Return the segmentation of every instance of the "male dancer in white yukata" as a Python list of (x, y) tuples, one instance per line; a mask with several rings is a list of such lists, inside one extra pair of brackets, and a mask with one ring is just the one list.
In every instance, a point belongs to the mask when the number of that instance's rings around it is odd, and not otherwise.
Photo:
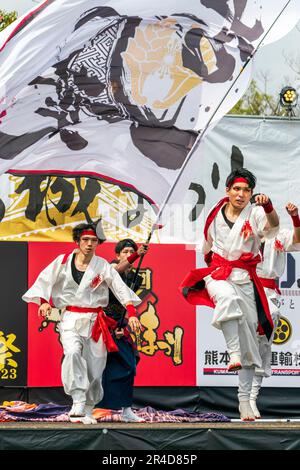
[(273, 330), (273, 324), (269, 309), (267, 300), (263, 287), (256, 273), (256, 265), (261, 259), (259, 253), (262, 238), (274, 237), (278, 231), (279, 219), (268, 196), (262, 194), (256, 195), (255, 200), (256, 206), (251, 206), (250, 201), (256, 182), (255, 176), (246, 169), (240, 168), (231, 172), (226, 181), (226, 189), (227, 197), (223, 199), (212, 209), (207, 218), (204, 231), (204, 240), (203, 249), (209, 267), (192, 270), (183, 281), (181, 286), (183, 294), (190, 303), (206, 305), (214, 307), (214, 312), (212, 324), (217, 328), (222, 330), (226, 343), (230, 359), (228, 367), (229, 371), (239, 370), (239, 388), (238, 393), (240, 414), (242, 420), (254, 420), (254, 415), (250, 405), (250, 394), (255, 367), (261, 368), (261, 360), (256, 330), (258, 326), (260, 332), (270, 338)]
[(280, 228), (279, 233), (273, 238), (265, 240), (262, 244), (261, 249), (263, 256), (263, 260), (257, 266), (257, 273), (264, 287), (267, 297), (274, 324), (274, 331), (269, 341), (265, 335), (259, 335), (259, 349), (262, 361), (262, 369), (255, 369), (250, 398), (250, 404), (256, 419), (262, 418), (257, 407), (257, 399), (262, 383), (264, 377), (270, 377), (272, 372), (271, 367), (271, 359), (272, 355), (271, 350), (275, 329), (278, 324), (280, 314), (279, 309), (279, 298), (280, 292), (275, 280), (281, 277), (284, 273), (286, 258), (286, 252), (300, 251), (300, 219), (298, 213), (298, 207), (291, 203), (287, 203), (286, 209), (292, 220), (294, 228), (290, 229)]
[(42, 271), (33, 285), (23, 296), (23, 301), (36, 303), (40, 306), (38, 311), (39, 315), (46, 316), (51, 312), (51, 300), (55, 307), (63, 310), (59, 327), (64, 354), (62, 365), (62, 382), (66, 393), (72, 397), (73, 405), (69, 414), (71, 421), (80, 421), (86, 424), (95, 424), (96, 422), (92, 415), (93, 407), (103, 398), (102, 374), (106, 364), (107, 351), (118, 351), (117, 347), (112, 338), (109, 328), (116, 328), (116, 322), (105, 315), (102, 308), (108, 306), (109, 288), (127, 311), (132, 318), (131, 325), (134, 331), (139, 325), (134, 306), (139, 304), (140, 300), (133, 291), (129, 289), (115, 269), (104, 259), (95, 255), (97, 245), (103, 241), (98, 238), (93, 224), (81, 224), (73, 229), (73, 239), (79, 247), (71, 253), (59, 255), (55, 260)]

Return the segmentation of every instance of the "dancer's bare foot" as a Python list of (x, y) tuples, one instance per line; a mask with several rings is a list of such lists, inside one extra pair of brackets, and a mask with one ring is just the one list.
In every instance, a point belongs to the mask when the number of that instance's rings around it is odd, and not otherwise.
[(240, 417), (242, 421), (255, 421), (255, 416), (251, 407), (249, 401), (243, 401), (239, 403), (239, 407)]
[(251, 400), (250, 398), (250, 405), (253, 412), (255, 416), (255, 419), (261, 419), (261, 415), (257, 407), (256, 400)]

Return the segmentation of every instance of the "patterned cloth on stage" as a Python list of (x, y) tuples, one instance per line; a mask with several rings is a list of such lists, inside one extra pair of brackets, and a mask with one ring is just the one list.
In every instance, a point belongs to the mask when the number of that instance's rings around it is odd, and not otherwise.
[[(4, 402), (0, 409), (0, 422), (17, 421), (63, 422), (69, 422), (68, 413), (71, 407), (52, 403), (35, 405), (19, 401)], [(230, 422), (230, 419), (221, 413), (209, 412), (205, 413), (193, 412), (187, 410), (179, 409), (168, 411), (157, 410), (151, 407), (146, 407), (135, 411), (137, 416), (141, 417), (144, 421), (149, 423), (158, 422), (174, 423), (193, 422)], [(94, 408), (93, 415), (99, 422), (122, 422), (121, 412), (98, 408)]]

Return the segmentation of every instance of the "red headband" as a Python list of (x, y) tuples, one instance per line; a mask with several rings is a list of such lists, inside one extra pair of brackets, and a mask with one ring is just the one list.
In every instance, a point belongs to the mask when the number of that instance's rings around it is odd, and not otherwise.
[(246, 178), (240, 177), (238, 177), (234, 179), (231, 185), (231, 186), (236, 183), (240, 182), (247, 183), (249, 186), (249, 182)]
[(81, 237), (84, 236), (88, 235), (89, 236), (93, 236), (97, 237), (96, 232), (92, 230), (85, 230), (81, 233)]

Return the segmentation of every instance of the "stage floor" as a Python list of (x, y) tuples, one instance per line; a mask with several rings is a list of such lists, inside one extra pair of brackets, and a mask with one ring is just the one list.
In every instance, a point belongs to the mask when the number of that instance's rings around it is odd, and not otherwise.
[(125, 451), (129, 450), (164, 451), (237, 450), (300, 450), (300, 422), (265, 421), (261, 422), (257, 421), (252, 423), (237, 422), (223, 423), (123, 423), (99, 423), (95, 425), (85, 425), (78, 423), (38, 422), (16, 422), (0, 423), (0, 450), (96, 450), (107, 451)]
[(205, 429), (203, 430), (212, 429), (243, 430), (247, 429), (256, 430), (265, 430), (276, 429), (281, 430), (288, 429), (300, 431), (300, 420), (295, 421), (277, 420), (266, 420), (251, 422), (243, 422), (239, 420), (226, 423), (141, 423), (109, 422), (103, 422), (92, 425), (85, 425), (81, 423), (59, 422), (0, 422), (0, 432), (7, 430), (37, 430), (78, 429), (108, 430), (109, 429), (116, 430), (120, 429), (125, 430), (137, 429), (144, 430), (184, 429)]

